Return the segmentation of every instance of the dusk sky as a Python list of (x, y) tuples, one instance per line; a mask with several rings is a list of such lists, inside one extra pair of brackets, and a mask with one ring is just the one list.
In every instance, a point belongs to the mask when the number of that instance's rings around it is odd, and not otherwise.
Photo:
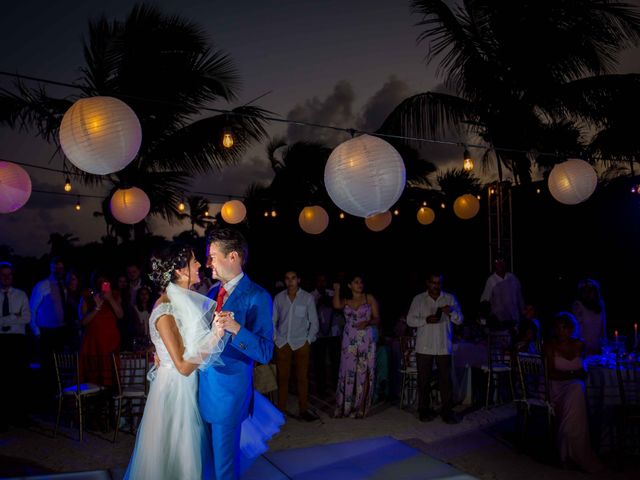
[[(410, 13), (409, 2), (402, 0), (336, 0), (308, 1), (238, 0), (233, 2), (184, 0), (154, 2), (167, 13), (175, 13), (197, 22), (207, 31), (214, 46), (229, 53), (240, 73), (243, 85), (238, 105), (272, 90), (256, 104), (281, 116), (320, 123), (374, 130), (396, 104), (411, 94), (434, 89), (440, 81), (435, 78), (435, 66), (427, 68), (423, 62), (427, 45), (415, 43), (421, 28), (413, 26), (419, 19)], [(79, 67), (83, 65), (82, 38), (87, 32), (87, 21), (104, 13), (110, 18), (124, 19), (135, 1), (42, 1), (7, 2), (0, 20), (1, 70), (69, 82), (80, 77)], [(17, 212), (0, 216), (0, 244), (10, 245), (18, 255), (39, 255), (48, 251), (47, 240), (50, 232), (73, 233), (83, 243), (98, 239), (105, 231), (104, 220), (91, 216), (99, 207), (99, 199), (82, 199), (82, 212), (74, 212), (75, 196), (66, 197), (33, 193), (27, 205)], [(272, 173), (262, 145), (256, 145), (238, 165), (203, 178), (194, 179), (192, 190), (241, 195), (249, 184), (258, 180), (270, 181)], [(61, 157), (51, 158), (55, 148), (27, 133), (18, 133), (0, 126), (0, 158), (61, 168)], [(26, 167), (37, 189), (62, 191), (64, 176)], [(462, 152), (454, 148), (440, 149), (427, 158), (440, 166), (460, 157)], [(640, 72), (640, 54), (629, 51), (623, 57), (619, 72)], [(153, 219), (153, 232), (169, 236), (187, 228), (186, 224), (168, 226), (164, 220)], [(348, 138), (323, 130), (312, 130), (315, 139), (332, 146)], [(289, 131), (282, 123), (269, 126), (271, 135), (289, 135), (290, 140), (298, 139), (299, 132)], [(75, 184), (74, 192), (96, 194), (104, 192)], [(55, 88), (50, 92), (61, 95), (74, 94), (72, 90)], [(13, 80), (0, 77), (0, 86), (10, 87)], [(235, 106), (221, 103), (212, 106), (226, 108)]]

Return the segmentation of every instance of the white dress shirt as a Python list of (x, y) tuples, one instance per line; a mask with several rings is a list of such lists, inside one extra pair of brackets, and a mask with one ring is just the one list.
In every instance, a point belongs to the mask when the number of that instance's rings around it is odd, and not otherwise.
[(59, 286), (59, 281), (53, 276), (52, 276), (37, 283), (32, 291), (30, 301), (30, 308), (32, 317), (31, 322), (31, 328), (36, 336), (40, 336), (40, 327), (51, 328), (57, 328), (65, 326), (64, 311), (64, 305), (65, 299), (62, 298)]
[[(407, 324), (412, 327), (417, 328), (416, 353), (430, 355), (449, 355), (452, 351), (451, 335), (452, 331), (451, 322), (458, 325), (462, 323), (463, 317), (458, 302), (452, 294), (441, 292), (440, 296), (434, 300), (428, 293), (424, 292), (414, 297), (407, 316)], [(448, 305), (451, 309), (449, 315), (443, 312), (438, 322), (433, 324), (427, 324), (426, 317), (436, 314), (437, 309)]]
[(288, 344), (294, 351), (300, 348), (307, 342), (311, 343), (315, 341), (319, 328), (315, 300), (311, 294), (299, 288), (292, 302), (289, 297), (287, 289), (275, 295), (273, 309), (274, 337), (274, 342), (279, 349)]
[(7, 290), (10, 314), (7, 316), (1, 316), (1, 309), (5, 294), (5, 290), (0, 290), (0, 328), (0, 334), (25, 334), (25, 326), (30, 323), (31, 316), (28, 298), (24, 291), (11, 287)]
[(524, 306), (524, 301), (522, 295), (520, 282), (514, 274), (507, 272), (504, 278), (494, 273), (487, 279), (483, 293), (481, 297), (481, 301), (490, 301), (492, 312), (498, 320), (519, 322), (521, 317)]

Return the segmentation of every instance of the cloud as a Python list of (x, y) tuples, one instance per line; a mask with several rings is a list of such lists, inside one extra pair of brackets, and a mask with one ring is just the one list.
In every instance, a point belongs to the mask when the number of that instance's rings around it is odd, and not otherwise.
[[(316, 96), (306, 100), (301, 104), (296, 105), (287, 115), (287, 120), (300, 121), (342, 127), (347, 127), (355, 124), (355, 117), (353, 113), (353, 105), (356, 97), (350, 81), (342, 80), (336, 84), (333, 90), (325, 99), (321, 99)], [(348, 138), (348, 133), (327, 129), (289, 124), (287, 132), (288, 140), (292, 143), (298, 141), (316, 141), (332, 147)]]
[(392, 75), (387, 81), (365, 104), (361, 111), (358, 121), (358, 128), (365, 131), (375, 131), (380, 127), (388, 115), (404, 100), (412, 95), (409, 87), (407, 83)]

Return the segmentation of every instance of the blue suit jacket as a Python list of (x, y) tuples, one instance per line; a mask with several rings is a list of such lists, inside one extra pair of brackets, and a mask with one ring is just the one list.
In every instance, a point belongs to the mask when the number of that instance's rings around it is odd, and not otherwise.
[[(245, 274), (224, 304), (224, 310), (234, 312), (235, 320), (243, 327), (227, 344), (220, 357), (224, 365), (213, 365), (199, 373), (199, 408), (204, 421), (214, 424), (231, 425), (240, 424), (248, 415), (253, 389), (253, 362), (268, 363), (271, 359), (273, 351), (273, 338), (272, 303), (270, 295), (261, 287), (250, 280)], [(213, 299), (217, 296), (218, 288), (211, 292)]]

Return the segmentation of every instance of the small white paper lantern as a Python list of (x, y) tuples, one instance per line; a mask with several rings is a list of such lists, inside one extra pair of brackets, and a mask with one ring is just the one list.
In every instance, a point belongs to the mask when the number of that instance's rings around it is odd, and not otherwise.
[(221, 215), (224, 221), (230, 224), (236, 224), (242, 222), (246, 216), (246, 208), (242, 202), (238, 200), (230, 200), (223, 204), (221, 210)]
[(569, 205), (574, 205), (582, 202), (586, 200), (592, 195), (596, 188), (597, 184), (597, 174), (591, 165), (585, 161), (580, 159), (570, 159), (554, 166), (549, 176), (548, 181), (549, 191), (554, 198), (561, 203)]
[(307, 206), (299, 213), (299, 224), (303, 231), (309, 234), (316, 235), (322, 233), (327, 227), (329, 223), (329, 218), (328, 214), (324, 208), (320, 206)]
[(391, 223), (392, 219), (392, 215), (390, 211), (386, 211), (366, 218), (365, 221), (366, 226), (372, 231), (377, 232), (381, 231), (387, 228)]
[(105, 175), (122, 170), (134, 159), (138, 152), (141, 144), (142, 134), (140, 123), (135, 113), (127, 104), (113, 97), (98, 96), (80, 99), (73, 104), (63, 117), (60, 127), (60, 141), (62, 149), (69, 160), (78, 168), (89, 173)]
[(479, 211), (480, 207), (480, 203), (476, 196), (469, 194), (464, 194), (456, 199), (453, 206), (454, 212), (458, 217), (465, 220), (470, 219), (476, 216)]
[(405, 186), (406, 180), (406, 173), (404, 164), (400, 155), (389, 143), (377, 137), (367, 135), (363, 135), (344, 142), (336, 147), (332, 152), (326, 164), (324, 178), (327, 191), (333, 202), (342, 210), (352, 215), (366, 218), (375, 214), (387, 211), (399, 198)]
[(126, 224), (135, 224), (143, 220), (148, 214), (150, 210), (150, 201), (146, 193), (142, 190), (136, 187), (120, 189), (115, 191), (110, 201), (110, 207), (112, 215), (120, 222)]
[(417, 213), (417, 219), (420, 224), (424, 225), (428, 225), (432, 223), (435, 219), (435, 212), (431, 208), (422, 206)]
[(16, 211), (26, 204), (31, 195), (32, 187), (31, 181), (28, 173), (20, 166), (12, 162), (0, 161), (0, 213), (11, 213)]

